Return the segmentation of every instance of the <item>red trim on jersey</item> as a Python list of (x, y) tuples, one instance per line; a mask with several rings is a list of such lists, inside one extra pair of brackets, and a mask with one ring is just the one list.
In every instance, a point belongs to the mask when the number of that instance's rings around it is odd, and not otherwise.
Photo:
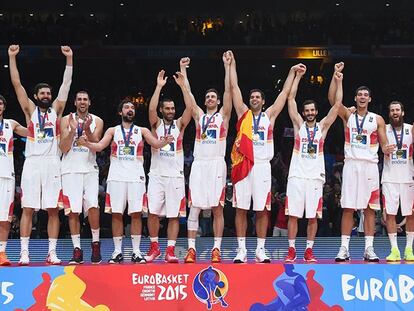
[(268, 140), (273, 140), (273, 127), (271, 126), (268, 127), (267, 140), (270, 141)]
[(70, 201), (68, 196), (64, 195), (62, 190), (61, 189), (59, 196), (59, 200), (61, 205), (63, 206), (65, 215), (68, 215), (71, 211), (71, 206)]
[(197, 139), (201, 139), (201, 128), (197, 122), (196, 127), (196, 133), (195, 138)]
[(144, 142), (145, 141), (141, 140), (137, 147), (137, 157), (143, 156)]
[(14, 141), (12, 136), (11, 139), (9, 141), (8, 149), (8, 153), (12, 153), (14, 148)]
[(55, 136), (57, 136), (55, 137), (60, 136), (60, 120), (58, 117), (56, 120), (56, 131)]
[(294, 148), (294, 150), (299, 151), (300, 151), (300, 136), (298, 133), (295, 137)]
[(27, 128), (28, 129), (28, 133), (27, 137), (34, 138), (34, 125), (32, 121), (31, 120)]
[(116, 143), (113, 141), (112, 140), (111, 147), (111, 156), (117, 157), (117, 151), (118, 147)]
[(224, 125), (224, 122), (221, 123), (219, 138), (226, 138), (227, 136), (227, 130)]
[(348, 127), (346, 127), (345, 130), (345, 141), (346, 143), (350, 143), (350, 131)]
[(181, 151), (183, 148), (182, 141), (183, 143), (183, 138), (182, 134), (180, 134), (177, 139), (176, 149), (177, 147), (176, 151)]
[(378, 144), (378, 134), (377, 130), (376, 130), (372, 132), (370, 136), (370, 142), (371, 146), (373, 144)]

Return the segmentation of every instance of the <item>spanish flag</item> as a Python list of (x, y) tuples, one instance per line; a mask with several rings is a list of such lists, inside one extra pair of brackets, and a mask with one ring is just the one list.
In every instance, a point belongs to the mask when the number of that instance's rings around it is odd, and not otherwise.
[(236, 125), (237, 132), (237, 136), (233, 146), (231, 154), (232, 166), (232, 180), (233, 184), (235, 184), (243, 179), (248, 175), (252, 168), (254, 163), (252, 135), (253, 113), (248, 109), (238, 121)]

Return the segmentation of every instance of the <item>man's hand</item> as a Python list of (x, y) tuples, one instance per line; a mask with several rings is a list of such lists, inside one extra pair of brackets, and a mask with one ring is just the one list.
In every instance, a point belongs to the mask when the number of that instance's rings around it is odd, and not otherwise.
[(11, 56), (16, 56), (19, 52), (20, 48), (19, 45), (10, 45), (8, 49), (8, 55)]
[(172, 143), (174, 140), (175, 140), (173, 135), (169, 134), (164, 137), (164, 141), (168, 144)]
[(334, 78), (336, 82), (341, 82), (343, 79), (343, 75), (340, 71), (336, 71), (334, 74)]
[(231, 63), (232, 59), (232, 53), (231, 55), (230, 51), (225, 51), (227, 52), (224, 52), (222, 57), (224, 65), (228, 65), (228, 67)]
[(300, 63), (298, 64), (297, 64), (291, 67), (291, 70), (295, 71), (298, 75), (303, 76), (306, 72), (306, 66), (304, 64)]
[(167, 81), (168, 77), (164, 77), (165, 74), (165, 70), (161, 70), (158, 74), (157, 79), (157, 86), (162, 87), (164, 87)]
[(178, 86), (179, 85), (180, 87), (184, 87), (185, 85), (185, 76), (180, 72), (176, 72), (175, 76), (174, 74), (173, 77), (174, 79)]
[(61, 46), (61, 50), (63, 55), (67, 57), (71, 57), (73, 56), (73, 52), (71, 48), (68, 46)]
[(337, 72), (342, 72), (342, 71), (344, 68), (344, 62), (338, 62), (340, 63), (336, 63), (334, 66), (334, 71)]
[(388, 155), (392, 153), (396, 147), (396, 145), (394, 144), (390, 144), (388, 145), (387, 145), (383, 147), (382, 148), (382, 152), (386, 155)]
[(190, 63), (190, 58), (188, 57), (184, 57), (180, 59), (180, 68), (184, 67), (185, 68), (189, 67)]

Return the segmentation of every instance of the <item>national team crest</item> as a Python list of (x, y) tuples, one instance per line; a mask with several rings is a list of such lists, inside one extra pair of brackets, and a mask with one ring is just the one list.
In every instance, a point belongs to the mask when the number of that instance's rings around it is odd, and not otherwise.
[(228, 292), (228, 280), (223, 272), (211, 266), (207, 267), (209, 268), (204, 269), (197, 274), (194, 279), (192, 287), (194, 294), (199, 301), (207, 305), (207, 309), (210, 310), (214, 304), (220, 303), (222, 308), (228, 306), (224, 299)]

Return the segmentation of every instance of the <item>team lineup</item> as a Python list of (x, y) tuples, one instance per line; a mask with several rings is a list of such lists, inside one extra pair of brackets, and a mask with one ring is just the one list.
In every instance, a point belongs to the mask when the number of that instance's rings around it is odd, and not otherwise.
[[(30, 265), (29, 248), (33, 212), (39, 210), (47, 210), (49, 247), (46, 264), (61, 265), (56, 249), (59, 232), (59, 210), (63, 209), (68, 219), (74, 253), (69, 264), (84, 263), (80, 234), (80, 214), (87, 216), (92, 236), (90, 262), (96, 264), (101, 263), (99, 207), (98, 203), (99, 175), (95, 154), (110, 146), (110, 164), (106, 189), (105, 212), (111, 214), (114, 249), (109, 264), (123, 263), (122, 244), (124, 232), (123, 215), (126, 209), (131, 218), (132, 262), (140, 264), (149, 263), (162, 256), (158, 240), (161, 216), (168, 219), (167, 235), (168, 241), (164, 259), (168, 263), (178, 263), (175, 246), (179, 231), (179, 217), (186, 217), (187, 202), (190, 209), (187, 220), (188, 250), (183, 262), (195, 263), (197, 259), (196, 242), (200, 211), (211, 209), (213, 216), (214, 243), (211, 252), (211, 263), (221, 263), (221, 247), (224, 225), (223, 211), (227, 173), (225, 158), (227, 134), (233, 107), (237, 116), (237, 135), (231, 151), (233, 192), (233, 206), (236, 210), (235, 223), (238, 247), (233, 263), (247, 263), (246, 235), (247, 231), (247, 213), (251, 207), (255, 213), (257, 240), (255, 259), (257, 263), (270, 263), (265, 246), (271, 200), (271, 161), (274, 156), (273, 129), (277, 118), (286, 104), (294, 133), (294, 145), (289, 170), (284, 213), (288, 216), (288, 250), (285, 263), (294, 263), (297, 258), (295, 243), (300, 218), (307, 218), (307, 241), (303, 259), (309, 263), (318, 262), (312, 251), (319, 221), (322, 216), (323, 187), (325, 180), (324, 142), (330, 127), (339, 116), (343, 120), (345, 138), (344, 151), (345, 159), (341, 197), (342, 216), (341, 229), (341, 243), (335, 262), (350, 261), (349, 248), (354, 212), (362, 209), (364, 214), (365, 250), (364, 261), (378, 262), (379, 258), (374, 251), (375, 211), (381, 209), (380, 200), (382, 193), (382, 207), (386, 214), (386, 224), (392, 252), (385, 259), (390, 262), (414, 261), (412, 246), (414, 238), (414, 166), (413, 162), (414, 126), (404, 122), (404, 105), (397, 100), (388, 104), (389, 124), (379, 115), (368, 110), (372, 92), (365, 85), (355, 89), (355, 107), (348, 108), (343, 105), (343, 62), (335, 64), (327, 96), (331, 107), (327, 115), (317, 122), (319, 104), (312, 100), (303, 101), (299, 112), (295, 97), (307, 67), (302, 63), (290, 68), (281, 91), (273, 103), (264, 111), (265, 95), (259, 88), (250, 90), (247, 105), (244, 101), (238, 82), (235, 54), (226, 50), (222, 58), (225, 73), (223, 97), (214, 89), (205, 90), (204, 105), (195, 101), (187, 74), (190, 58), (180, 59), (179, 70), (171, 77), (180, 88), (184, 99), (185, 111), (177, 119), (174, 100), (160, 96), (168, 78), (162, 69), (156, 77), (156, 86), (149, 103), (149, 129), (134, 124), (136, 108), (132, 102), (123, 99), (117, 108), (121, 123), (104, 131), (104, 121), (89, 111), (90, 95), (84, 90), (76, 92), (74, 105), (77, 110), (63, 117), (72, 80), (74, 54), (69, 46), (62, 46), (61, 51), (66, 60), (62, 83), (56, 97), (52, 101), (52, 87), (44, 82), (36, 85), (31, 100), (21, 82), (16, 59), (21, 47), (12, 44), (8, 50), (11, 81), (26, 121), (26, 127), (11, 119), (4, 119), (7, 99), (0, 95), (0, 265), (10, 265), (6, 248), (13, 211), (15, 184), (13, 157), (13, 133), (26, 137), (25, 158), (21, 179), (22, 211), (20, 226), (21, 247), (19, 265)], [(192, 119), (195, 123), (194, 159), (191, 169), (187, 197), (185, 191), (183, 141), (184, 131)], [(399, 208), (406, 219), (406, 246), (402, 257), (398, 248), (396, 218)], [(142, 213), (148, 213), (149, 249), (146, 253), (141, 251)], [(147, 186), (143, 155), (144, 141), (151, 146), (151, 163)], [(382, 177), (378, 176), (379, 147), (384, 155)]]

